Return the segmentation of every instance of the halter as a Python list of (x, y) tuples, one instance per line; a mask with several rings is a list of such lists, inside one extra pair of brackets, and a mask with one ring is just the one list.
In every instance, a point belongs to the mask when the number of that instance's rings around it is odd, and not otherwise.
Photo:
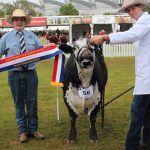
[[(84, 46), (80, 48), (77, 54), (77, 58), (75, 55), (73, 50), (73, 55), (76, 61), (78, 62), (78, 59), (79, 55), (83, 48), (87, 49), (91, 51), (95, 49), (93, 49), (89, 46), (91, 45), (89, 44), (86, 46)], [(75, 47), (74, 46), (74, 48), (75, 48)]]

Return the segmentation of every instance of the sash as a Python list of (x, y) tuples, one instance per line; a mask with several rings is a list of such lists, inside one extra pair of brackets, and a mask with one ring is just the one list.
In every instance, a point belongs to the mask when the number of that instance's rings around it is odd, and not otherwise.
[(61, 54), (62, 55), (59, 55), (55, 56), (53, 73), (51, 84), (51, 85), (61, 87), (63, 87), (64, 75), (63, 76), (64, 72), (64, 68), (65, 56)]
[(55, 57), (54, 64), (52, 80), (52, 85), (61, 87), (63, 86), (64, 66), (64, 56), (62, 51), (58, 49), (58, 46), (56, 45), (48, 45), (44, 47), (39, 49), (34, 50), (13, 56), (6, 58), (0, 60), (0, 72), (8, 70), (15, 68), (22, 67), (20, 66), (28, 64), (30, 63), (37, 62), (43, 60), (49, 59), (50, 58)]

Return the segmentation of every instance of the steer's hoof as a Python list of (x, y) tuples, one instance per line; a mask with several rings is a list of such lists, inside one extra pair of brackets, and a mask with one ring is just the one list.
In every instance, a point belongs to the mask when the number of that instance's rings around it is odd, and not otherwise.
[(77, 133), (76, 128), (71, 128), (69, 134), (68, 139), (68, 143), (72, 143), (70, 144), (75, 143), (76, 143), (76, 139)]
[(90, 128), (89, 134), (90, 136), (90, 142), (95, 143), (99, 142), (98, 141), (97, 133), (95, 128)]
[(76, 140), (69, 140), (68, 138), (68, 143), (72, 144), (76, 143)]
[(90, 139), (90, 142), (93, 143), (98, 143), (98, 139), (96, 140)]

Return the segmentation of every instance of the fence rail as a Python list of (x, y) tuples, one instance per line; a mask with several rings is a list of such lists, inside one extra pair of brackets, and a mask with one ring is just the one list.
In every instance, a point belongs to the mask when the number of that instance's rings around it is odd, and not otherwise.
[(103, 53), (105, 57), (118, 57), (131, 56), (135, 56), (135, 49), (133, 45), (133, 44), (128, 43), (130, 44), (108, 44), (104, 43), (103, 46)]

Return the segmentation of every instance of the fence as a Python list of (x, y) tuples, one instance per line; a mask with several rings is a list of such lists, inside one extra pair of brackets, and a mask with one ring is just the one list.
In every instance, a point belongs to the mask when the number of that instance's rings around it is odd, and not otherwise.
[(118, 57), (131, 56), (135, 56), (135, 49), (133, 45), (133, 44), (128, 43), (130, 44), (108, 44), (104, 43), (103, 46), (103, 53), (105, 57)]
[[(124, 57), (131, 56), (135, 56), (135, 49), (133, 45), (134, 44), (127, 43), (129, 44), (108, 44), (104, 43), (103, 46), (103, 55), (106, 57)], [(70, 54), (65, 54), (66, 57), (69, 58)]]

